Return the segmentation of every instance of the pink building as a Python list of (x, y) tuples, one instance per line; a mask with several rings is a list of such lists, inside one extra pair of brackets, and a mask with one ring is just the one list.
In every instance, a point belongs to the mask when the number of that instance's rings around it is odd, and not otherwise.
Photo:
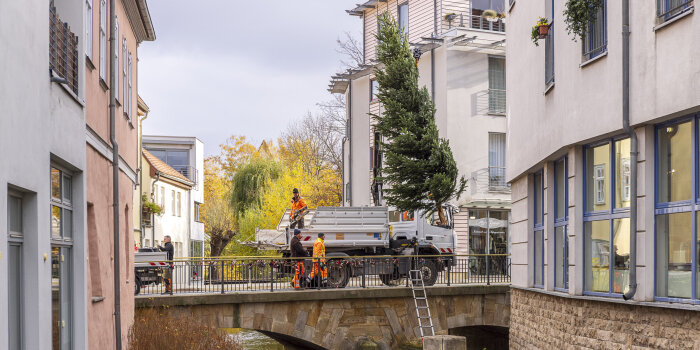
[[(120, 245), (120, 306), (122, 348), (126, 348), (129, 327), (133, 321), (134, 299), (133, 271), (134, 233), (133, 210), (141, 210), (134, 207), (133, 197), (134, 185), (137, 181), (138, 159), (137, 71), (138, 47), (141, 42), (155, 40), (154, 30), (145, 0), (128, 0), (116, 1), (115, 14), (110, 13), (110, 2), (106, 0), (86, 0), (86, 70), (86, 121), (87, 147), (86, 153), (87, 203), (88, 297), (92, 300), (88, 305), (88, 344), (90, 349), (113, 349), (115, 342), (115, 332), (114, 244)], [(110, 89), (116, 90), (116, 138), (120, 160), (119, 165), (119, 241), (114, 241), (113, 175), (112, 170), (113, 148), (110, 139)], [(112, 22), (116, 24), (114, 40), (110, 40)], [(110, 64), (116, 65), (114, 76), (110, 76)], [(116, 54), (109, 48), (112, 41), (116, 47)]]

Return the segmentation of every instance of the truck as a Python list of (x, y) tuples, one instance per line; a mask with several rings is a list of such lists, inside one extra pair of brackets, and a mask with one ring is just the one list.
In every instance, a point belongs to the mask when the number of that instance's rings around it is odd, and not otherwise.
[[(397, 285), (409, 272), (414, 261), (411, 257), (418, 255), (422, 256), (420, 265), (425, 285), (434, 285), (439, 273), (455, 261), (456, 236), (453, 223), (453, 216), (458, 210), (452, 206), (446, 206), (445, 210), (447, 222), (438, 222), (436, 214), (430, 215), (423, 211), (412, 212), (392, 210), (386, 207), (320, 207), (306, 217), (309, 224), (301, 232), (302, 246), (310, 251), (320, 232), (324, 233), (329, 287), (342, 288), (346, 286), (351, 277), (363, 275), (377, 275), (384, 285)], [(280, 221), (277, 232), (259, 232), (258, 236), (278, 237), (284, 240), (280, 242), (257, 242), (276, 248), (285, 258), (290, 256), (289, 246), (294, 231), (286, 226), (288, 211)], [(352, 263), (338, 264), (332, 263), (334, 259), (341, 259)], [(310, 260), (305, 263), (310, 266)]]
[(135, 284), (135, 295), (139, 294), (142, 287), (152, 284), (156, 285), (162, 283), (162, 272), (164, 268), (168, 268), (167, 261), (167, 252), (161, 252), (158, 248), (150, 247), (145, 247), (143, 248), (139, 248), (137, 252), (134, 253)]

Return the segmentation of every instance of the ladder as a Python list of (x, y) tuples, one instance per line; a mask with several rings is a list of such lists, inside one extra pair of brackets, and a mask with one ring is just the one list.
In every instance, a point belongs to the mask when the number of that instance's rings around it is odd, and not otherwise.
[(421, 338), (425, 336), (434, 336), (434, 330), (430, 311), (426, 291), (424, 285), (422, 270), (409, 270), (409, 276), (411, 281), (411, 285), (416, 311)]

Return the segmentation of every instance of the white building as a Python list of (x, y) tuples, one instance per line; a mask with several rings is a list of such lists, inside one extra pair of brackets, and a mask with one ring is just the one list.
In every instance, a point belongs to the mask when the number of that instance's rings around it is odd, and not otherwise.
[(460, 173), (469, 183), (464, 194), (454, 202), (461, 210), (455, 219), (459, 253), (507, 253), (510, 188), (505, 181), (506, 122), (505, 113), (505, 24), (502, 20), (489, 21), (481, 15), (486, 9), (493, 9), (500, 13), (505, 10), (504, 0), (461, 0), (457, 1), (437, 0), (383, 1), (369, 0), (347, 12), (359, 17), (363, 24), (364, 65), (332, 77), (329, 92), (345, 94), (347, 105), (347, 136), (343, 145), (344, 155), (344, 205), (355, 206), (383, 205), (381, 184), (374, 180), (381, 169), (382, 159), (371, 113), (381, 115), (383, 108), (376, 98), (377, 86), (374, 78), (377, 17), (386, 12), (391, 13), (408, 36), (411, 47), (421, 53), (419, 61), (419, 84), (426, 86), (434, 101), (437, 112), (435, 117), (440, 136), (448, 139)]
[[(0, 102), (2, 113), (0, 120), (0, 338), (0, 349), (87, 349), (87, 278), (86, 203), (85, 53), (84, 0), (56, 0), (52, 9), (48, 1), (17, 2), (13, 1), (0, 1)], [(71, 39), (59, 48), (56, 36), (49, 33), (62, 34)]]
[[(565, 0), (528, 1), (512, 0), (508, 15), (508, 131), (507, 178), (513, 187), (512, 238), (511, 348), (552, 348), (569, 345), (591, 348), (688, 348), (697, 347), (700, 323), (684, 320), (697, 320), (700, 301), (700, 241), (698, 237), (698, 185), (700, 94), (700, 20), (694, 13), (694, 0), (668, 0), (633, 2), (629, 12), (629, 61), (625, 64), (623, 38), (623, 1), (604, 1), (595, 21), (588, 25), (586, 40), (573, 41), (564, 24)], [(535, 47), (527, 34), (540, 16), (551, 20), (550, 34)], [(625, 91), (629, 92), (629, 130), (623, 129)], [(624, 67), (629, 66), (629, 84), (627, 90), (623, 78)], [(634, 300), (626, 302), (623, 297), (632, 284), (637, 290), (626, 295)], [(606, 325), (615, 324), (614, 337), (608, 337)], [(638, 152), (633, 152), (633, 135), (638, 141)], [(549, 326), (548, 319), (568, 327)], [(536, 324), (544, 325), (536, 330), (528, 327)], [(635, 202), (637, 210), (636, 219), (632, 209)]]
[(170, 235), (175, 246), (175, 257), (203, 256), (204, 250), (204, 225), (199, 216), (199, 210), (204, 201), (203, 191), (204, 175), (203, 143), (194, 137), (152, 136), (144, 135), (143, 140), (144, 156), (151, 168), (149, 181), (144, 180), (143, 191), (165, 209), (165, 213), (161, 216), (155, 216), (151, 227), (146, 227), (144, 235), (144, 246), (161, 244), (164, 235)]

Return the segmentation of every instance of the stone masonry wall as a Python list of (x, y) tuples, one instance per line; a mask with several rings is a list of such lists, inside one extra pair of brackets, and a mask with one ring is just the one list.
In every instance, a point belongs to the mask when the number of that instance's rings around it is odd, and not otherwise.
[(513, 288), (511, 292), (510, 349), (683, 349), (700, 350), (700, 312), (696, 311), (624, 304), (591, 300), (573, 299)]

